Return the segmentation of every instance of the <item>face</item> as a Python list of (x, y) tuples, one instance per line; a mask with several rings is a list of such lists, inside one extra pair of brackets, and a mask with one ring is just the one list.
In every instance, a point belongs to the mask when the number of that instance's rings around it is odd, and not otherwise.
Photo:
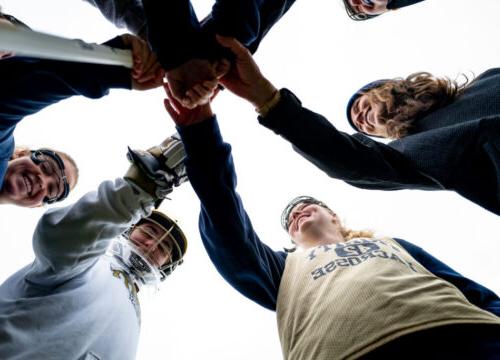
[[(46, 198), (56, 198), (63, 193), (64, 189), (61, 170), (55, 161), (47, 161), (37, 164), (32, 160), (30, 155), (26, 155), (9, 161), (2, 188), (0, 190), (0, 199), (2, 203), (7, 203), (25, 207), (36, 207), (41, 206)], [(76, 182), (76, 170), (72, 163), (62, 157), (65, 168), (65, 173), (71, 190)]]
[(355, 126), (362, 132), (371, 135), (386, 137), (388, 137), (386, 125), (380, 121), (380, 115), (382, 111), (382, 104), (375, 102), (368, 96), (364, 94), (355, 101), (351, 109), (351, 117)]
[(388, 11), (387, 6), (389, 0), (348, 0), (349, 4), (355, 12), (359, 14), (374, 15), (378, 15)]
[(297, 245), (304, 248), (314, 246), (316, 245), (306, 239), (310, 239), (310, 234), (317, 234), (330, 227), (340, 228), (340, 223), (336, 215), (330, 210), (322, 206), (316, 204), (300, 203), (291, 210), (289, 217), (289, 224), (288, 233)]
[(171, 238), (168, 236), (163, 236), (166, 234), (166, 230), (160, 226), (152, 222), (144, 222), (134, 228), (129, 237), (130, 240), (154, 266), (159, 268), (171, 260), (172, 255), (173, 245)]

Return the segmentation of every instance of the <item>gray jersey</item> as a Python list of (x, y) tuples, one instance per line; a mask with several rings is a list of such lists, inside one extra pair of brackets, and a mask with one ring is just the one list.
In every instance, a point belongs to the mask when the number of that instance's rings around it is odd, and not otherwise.
[(140, 312), (136, 289), (128, 275), (110, 258), (104, 255), (110, 241), (152, 210), (153, 198), (121, 178), (113, 182), (109, 181), (101, 183), (98, 191), (86, 194), (75, 204), (62, 208), (48, 210), (39, 221), (33, 237), (33, 246), (36, 257), (34, 262), (15, 273), (0, 286), (0, 359), (121, 359), (135, 359), (140, 326)]

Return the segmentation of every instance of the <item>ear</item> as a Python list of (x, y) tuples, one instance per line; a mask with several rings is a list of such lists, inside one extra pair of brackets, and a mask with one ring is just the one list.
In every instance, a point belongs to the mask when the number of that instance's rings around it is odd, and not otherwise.
[(17, 147), (15, 147), (14, 151), (11, 157), (11, 160), (13, 160), (21, 157), (28, 156), (31, 154), (31, 150), (29, 148), (21, 146)]

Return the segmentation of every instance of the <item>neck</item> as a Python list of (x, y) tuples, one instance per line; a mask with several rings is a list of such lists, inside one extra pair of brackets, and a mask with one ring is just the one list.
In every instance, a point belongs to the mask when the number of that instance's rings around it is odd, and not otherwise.
[(327, 230), (318, 230), (313, 233), (310, 233), (303, 237), (303, 241), (302, 242), (306, 245), (303, 247), (307, 248), (314, 247), (322, 245), (336, 244), (341, 243), (346, 241), (339, 229), (335, 228), (332, 228)]

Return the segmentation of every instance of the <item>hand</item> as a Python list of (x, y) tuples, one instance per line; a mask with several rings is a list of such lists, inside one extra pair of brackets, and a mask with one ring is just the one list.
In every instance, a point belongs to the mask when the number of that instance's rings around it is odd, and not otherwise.
[[(194, 108), (195, 109), (190, 109), (183, 107), (181, 103), (175, 99), (170, 88), (167, 82), (164, 87), (167, 97), (164, 101), (165, 108), (175, 123), (179, 126), (187, 126), (201, 122), (210, 118), (214, 115), (213, 114), (209, 103), (204, 104)], [(215, 91), (213, 96), (216, 96), (217, 91)]]
[(193, 109), (200, 105), (208, 103), (216, 91), (219, 78), (223, 76), (229, 69), (228, 65), (222, 67), (220, 62), (211, 63), (210, 61), (201, 59), (192, 59), (172, 70), (167, 72), (166, 77), (173, 97), (186, 108)]
[(155, 54), (150, 49), (147, 43), (143, 40), (135, 36), (128, 34), (121, 35), (121, 38), (125, 45), (131, 48), (133, 56), (132, 83), (132, 88), (135, 90), (149, 90), (161, 86), (163, 83), (163, 79), (165, 74), (159, 63)]
[(5, 58), (13, 57), (15, 54), (13, 52), (1, 51), (0, 52), (0, 60), (7, 59)]
[(157, 199), (164, 199), (168, 194), (172, 192), (173, 188), (180, 185), (188, 180), (184, 164), (185, 154), (184, 148), (182, 143), (175, 135), (169, 137), (160, 144), (145, 151), (129, 149), (127, 156), (131, 164), (125, 176), (128, 179)]
[[(15, 25), (13, 25), (10, 21), (6, 20), (8, 19), (0, 18), (0, 29), (3, 27), (7, 29), (15, 29)], [(5, 51), (1, 50), (3, 51), (0, 51), (0, 60), (8, 58), (14, 56), (14, 54), (13, 52)]]
[(220, 83), (236, 95), (245, 99), (252, 103), (255, 108), (259, 108), (269, 100), (274, 95), (277, 90), (261, 73), (259, 68), (249, 51), (240, 43), (236, 39), (217, 35), (216, 38), (220, 45), (229, 49), (235, 55), (235, 61), (228, 73), (220, 79)]

